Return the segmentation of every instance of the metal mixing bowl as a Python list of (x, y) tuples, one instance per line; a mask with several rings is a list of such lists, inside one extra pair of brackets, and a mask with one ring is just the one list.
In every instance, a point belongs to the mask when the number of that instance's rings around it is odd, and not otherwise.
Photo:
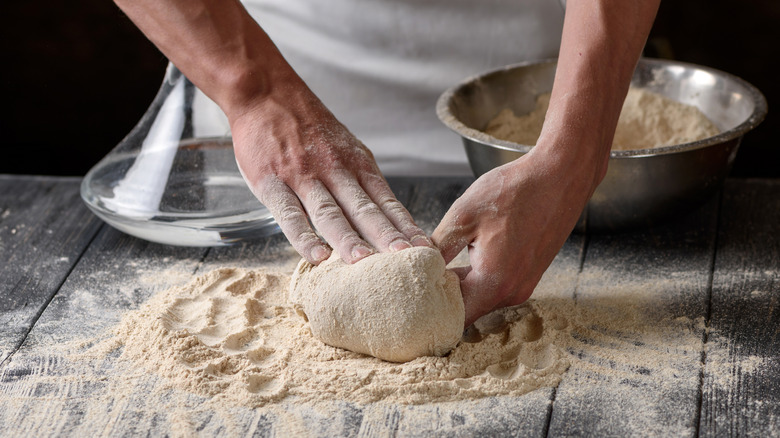
[[(699, 108), (722, 131), (718, 135), (699, 141), (664, 147), (611, 152), (607, 174), (587, 205), (577, 226), (577, 230), (612, 231), (654, 225), (670, 217), (689, 211), (709, 198), (721, 185), (731, 168), (743, 135), (758, 125), (764, 119), (768, 105), (760, 91), (742, 79), (721, 71), (691, 64), (664, 60), (641, 59), (632, 79), (632, 85)], [(537, 95), (551, 91), (556, 67), (555, 59), (514, 65), (470, 78), (444, 92), (437, 102), (437, 115), (443, 123), (462, 137), (470, 165), (475, 175), (479, 176), (528, 152), (531, 147), (495, 138), (481, 131), (497, 113), (508, 106), (518, 115), (528, 113), (534, 108)]]

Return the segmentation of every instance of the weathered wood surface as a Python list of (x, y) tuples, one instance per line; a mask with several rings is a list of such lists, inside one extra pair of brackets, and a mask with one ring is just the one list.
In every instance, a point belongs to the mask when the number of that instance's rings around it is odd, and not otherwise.
[(759, 436), (780, 435), (780, 181), (739, 181), (729, 181), (724, 195), (713, 277), (710, 331), (707, 341), (700, 432), (702, 436)]
[(0, 328), (0, 364), (4, 363), (10, 354), (20, 346), (38, 317), (55, 294), (101, 225), (101, 221), (92, 215), (80, 200), (79, 195), (80, 178), (14, 177), (0, 175)]
[[(557, 389), (550, 429), (551, 436), (696, 436), (701, 369), (700, 364), (707, 311), (707, 301), (716, 229), (717, 203), (714, 199), (700, 210), (668, 225), (633, 233), (589, 236), (586, 255), (574, 298), (582, 309), (599, 311), (605, 317), (600, 321), (594, 320), (593, 332), (582, 333), (582, 344), (575, 353), (584, 362), (570, 369)], [(621, 322), (626, 318), (632, 319), (633, 326)]]
[[(558, 388), (543, 388), (518, 398), (500, 397), (468, 402), (416, 406), (335, 404), (328, 410), (286, 405), (279, 409), (228, 409), (220, 413), (199, 408), (201, 398), (169, 390), (154, 376), (119, 369), (109, 360), (85, 371), (58, 351), (59, 344), (98, 335), (118, 322), (124, 311), (136, 308), (155, 292), (222, 265), (292, 269), (299, 258), (280, 235), (228, 248), (177, 248), (149, 243), (121, 234), (90, 216), (78, 198), (78, 181), (71, 179), (4, 177), (0, 179), (0, 272), (3, 276), (0, 292), (0, 345), (8, 358), (0, 368), (0, 436), (103, 435), (171, 435), (175, 429), (189, 435), (287, 436), (305, 434), (324, 436), (465, 436), (656, 435), (660, 436), (733, 435), (771, 436), (780, 434), (779, 312), (780, 286), (780, 183), (769, 181), (730, 181), (721, 197), (678, 223), (642, 232), (614, 235), (571, 236), (542, 282), (535, 299), (562, 298), (575, 301), (584, 309), (622, 308), (626, 300), (636, 300), (635, 311), (658, 323), (655, 332), (612, 331), (599, 324), (581, 334), (580, 343), (569, 352), (576, 358)], [(430, 232), (470, 179), (393, 179), (390, 184), (424, 230)], [(634, 359), (648, 353), (649, 363), (615, 361), (603, 351), (615, 354), (630, 350)], [(151, 411), (145, 406), (148, 397), (169, 401), (167, 409)], [(665, 361), (673, 373), (657, 373), (652, 361)], [(121, 372), (133, 377), (120, 388), (115, 377)], [(89, 402), (95, 399), (107, 400), (103, 407)], [(15, 240), (21, 229), (29, 236)], [(59, 259), (64, 267), (52, 267)]]

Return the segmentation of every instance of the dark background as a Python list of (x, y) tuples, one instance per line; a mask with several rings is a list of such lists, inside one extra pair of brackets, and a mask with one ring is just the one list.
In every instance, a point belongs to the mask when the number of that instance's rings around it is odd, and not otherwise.
[[(5, 1), (0, 8), (0, 42), (3, 58), (0, 76), (4, 113), (0, 119), (2, 153), (0, 173), (82, 175), (114, 147), (135, 124), (150, 104), (161, 82), (167, 61), (110, 0), (85, 0), (69, 2), (55, 0), (47, 4)], [(780, 131), (772, 110), (773, 103), (780, 100), (777, 71), (770, 68), (780, 56), (780, 3), (776, 0), (723, 1), (713, 0), (668, 0), (662, 3), (645, 55), (674, 59), (713, 67), (740, 76), (760, 89), (769, 101), (770, 112), (763, 124), (745, 136), (732, 173), (736, 177), (780, 177), (780, 147), (776, 144)]]

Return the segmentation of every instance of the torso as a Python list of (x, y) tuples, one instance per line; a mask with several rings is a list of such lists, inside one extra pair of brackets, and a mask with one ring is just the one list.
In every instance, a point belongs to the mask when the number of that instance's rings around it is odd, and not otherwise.
[(470, 173), (460, 140), (439, 122), (434, 109), (437, 98), (445, 89), (476, 73), (526, 60), (557, 57), (563, 21), (563, 6), (559, 0), (310, 0), (244, 0), (245, 6), (269, 35), (292, 66), (336, 116), (343, 123), (372, 150), (385, 175), (466, 175)]

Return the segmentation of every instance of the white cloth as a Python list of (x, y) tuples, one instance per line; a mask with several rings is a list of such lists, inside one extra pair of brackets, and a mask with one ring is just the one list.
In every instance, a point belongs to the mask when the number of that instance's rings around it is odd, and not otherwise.
[(435, 102), (443, 91), (468, 77), (491, 69), (525, 60), (556, 57), (559, 49), (564, 10), (560, 0), (244, 0), (245, 6), (268, 34), (291, 65), (313, 91), (348, 128), (371, 149), (385, 175), (466, 175), (470, 172), (460, 139), (438, 120), (435, 113)]

